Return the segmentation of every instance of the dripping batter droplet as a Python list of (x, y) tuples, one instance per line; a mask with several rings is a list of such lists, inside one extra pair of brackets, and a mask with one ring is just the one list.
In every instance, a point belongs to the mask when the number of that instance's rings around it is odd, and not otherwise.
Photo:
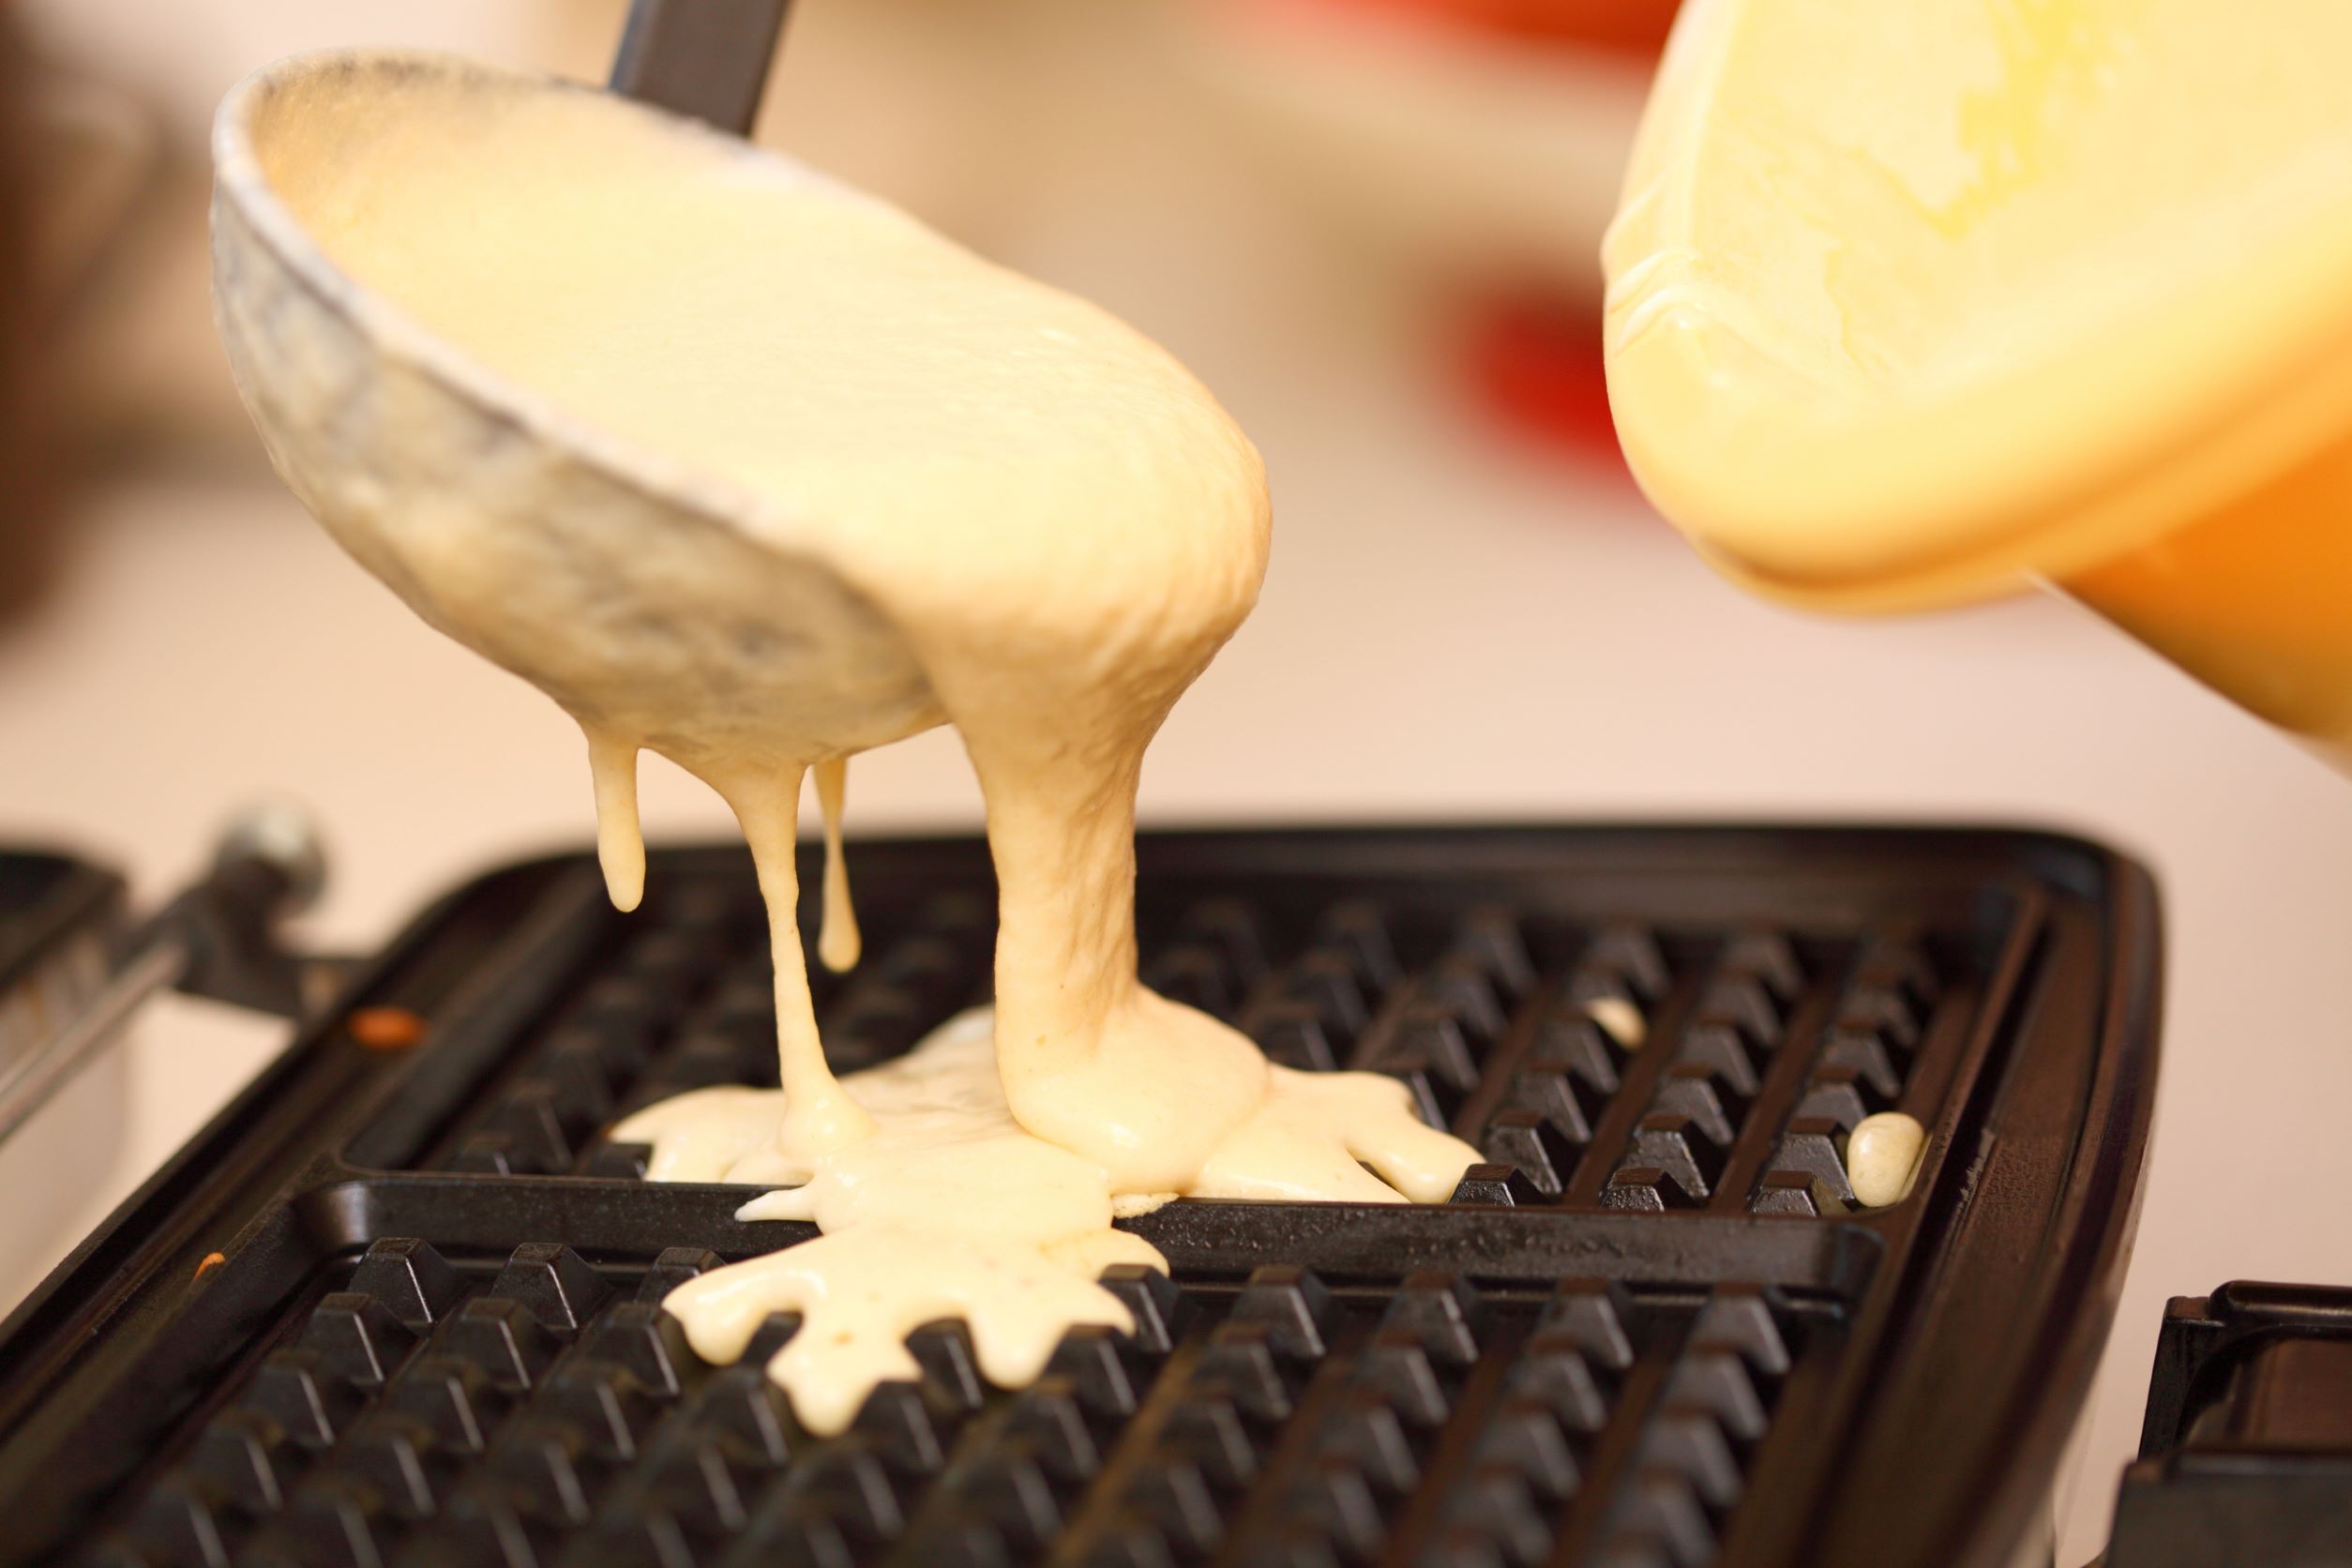
[(822, 890), (822, 914), (818, 954), (827, 969), (838, 974), (856, 967), (863, 948), (851, 894), (842, 838), (842, 824), (846, 788), (847, 757), (837, 757), (818, 763), (814, 771), (823, 822), (825, 859)]
[(588, 745), (597, 825), (597, 854), (611, 903), (624, 913), (634, 911), (641, 901), (645, 872), (645, 853), (639, 817), (637, 794), (638, 746), (590, 726), (583, 726)]

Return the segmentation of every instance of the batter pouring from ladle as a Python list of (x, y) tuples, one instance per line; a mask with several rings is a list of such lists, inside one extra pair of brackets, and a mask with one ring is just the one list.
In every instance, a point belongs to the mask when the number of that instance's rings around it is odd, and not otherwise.
[[(644, 881), (633, 797), (636, 753), (654, 748), (703, 778), (733, 807), (757, 861), (776, 965), (781, 1091), (706, 1090), (640, 1112), (614, 1136), (652, 1143), (654, 1179), (765, 1183), (745, 1216), (813, 1218), (820, 1239), (695, 1279), (668, 1299), (705, 1357), (738, 1358), (768, 1312), (804, 1315), (772, 1368), (813, 1429), (846, 1425), (876, 1380), (914, 1375), (904, 1334), (936, 1317), (966, 1318), (984, 1373), (1003, 1384), (1033, 1379), (1070, 1324), (1128, 1320), (1093, 1277), (1108, 1262), (1161, 1260), (1112, 1219), (1180, 1195), (1441, 1201), (1476, 1152), (1415, 1119), (1403, 1086), (1376, 1075), (1296, 1073), (1273, 1065), (1239, 1033), (1138, 984), (1133, 912), (1135, 795), (1146, 747), (1171, 707), (1250, 611), (1267, 563), (1271, 516), (1259, 457), (1211, 396), (1166, 353), (1095, 308), (981, 262), (887, 206), (680, 121), (592, 92), (424, 56), (298, 58), (247, 83), (221, 112), (216, 284), (232, 362), (281, 474), (342, 543), (439, 627), (545, 688), (589, 735), (603, 861), (615, 902), (633, 906)], [(897, 1063), (837, 1081), (819, 1044), (796, 922), (795, 825), (805, 775), (944, 719), (960, 731), (981, 787), (1001, 891), (994, 1012), (958, 1018)], [(828, 953), (852, 956), (837, 862), (828, 880)]]

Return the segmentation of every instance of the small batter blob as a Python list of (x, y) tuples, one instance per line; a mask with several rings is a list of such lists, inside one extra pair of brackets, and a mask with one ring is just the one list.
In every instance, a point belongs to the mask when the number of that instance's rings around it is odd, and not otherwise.
[(1647, 1025), (1641, 1012), (1630, 1002), (1621, 997), (1603, 996), (1585, 1003), (1584, 1011), (1621, 1048), (1627, 1050), (1638, 1049), (1646, 1041)]
[(1847, 1177), (1858, 1201), (1868, 1208), (1886, 1207), (1908, 1196), (1919, 1170), (1926, 1142), (1925, 1128), (1914, 1118), (1902, 1112), (1883, 1112), (1863, 1118), (1848, 1136), (1847, 1153)]

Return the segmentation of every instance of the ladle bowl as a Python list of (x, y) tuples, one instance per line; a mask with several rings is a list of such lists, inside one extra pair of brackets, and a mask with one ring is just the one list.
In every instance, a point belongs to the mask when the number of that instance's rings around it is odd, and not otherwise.
[[(438, 629), (543, 688), (580, 719), (696, 765), (701, 755), (768, 756), (788, 763), (883, 745), (942, 722), (935, 696), (898, 629), (820, 560), (781, 548), (749, 525), (768, 503), (741, 487), (612, 434), (487, 368), (369, 287), (368, 256), (331, 258), (313, 233), (323, 216), (367, 200), (392, 150), (421, 136), (454, 138), (519, 96), (596, 90), (427, 53), (335, 51), (294, 56), (254, 73), (226, 98), (215, 124), (212, 234), (216, 313), (237, 384), (279, 475), (339, 543)], [(693, 122), (629, 103), (674, 134), (711, 138), (730, 158), (784, 162)]]

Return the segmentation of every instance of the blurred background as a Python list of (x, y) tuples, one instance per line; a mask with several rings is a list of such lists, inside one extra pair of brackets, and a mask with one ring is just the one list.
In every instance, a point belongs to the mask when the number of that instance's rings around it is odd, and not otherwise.
[[(2167, 1060), (2138, 1245), (2058, 1554), (2079, 1563), (2104, 1541), (2117, 1469), (2134, 1443), (2162, 1300), (2236, 1277), (2342, 1278), (2337, 1198), (2352, 1172), (2336, 1109), (2351, 1082), (2351, 790), (2284, 740), (2065, 603), (2033, 597), (1928, 620), (1844, 624), (1793, 617), (1719, 583), (1638, 497), (1613, 449), (1599, 374), (1597, 246), (1671, 0), (798, 0), (761, 136), (892, 199), (990, 256), (1099, 300), (1168, 345), (1220, 394), (1266, 452), (1276, 490), (1278, 545), (1260, 611), (1171, 721), (1144, 778), (1149, 822), (1694, 818), (2026, 821), (2084, 830), (2147, 858), (2164, 884), (2170, 937)], [(499, 860), (585, 839), (590, 798), (578, 731), (537, 694), (439, 639), (339, 553), (269, 475), (216, 347), (207, 296), (205, 142), (212, 105), (239, 75), (279, 53), (331, 43), (416, 44), (599, 77), (619, 33), (619, 0), (0, 0), (0, 839), (62, 844), (124, 868), (149, 902), (197, 869), (224, 814), (265, 792), (308, 802), (331, 836), (336, 872), (309, 939), (371, 949), (431, 896)], [(0, 1175), (82, 1186), (84, 1211), (64, 1230), (0, 1237), (0, 1296), (11, 1300), (284, 1042), (270, 1025), (178, 1000), (152, 1008), (126, 1055), (85, 1079)], [(858, 762), (851, 820), (863, 832), (977, 823), (979, 801), (953, 736), (937, 732)], [(643, 812), (656, 836), (716, 837), (731, 827), (714, 797), (649, 757)]]

